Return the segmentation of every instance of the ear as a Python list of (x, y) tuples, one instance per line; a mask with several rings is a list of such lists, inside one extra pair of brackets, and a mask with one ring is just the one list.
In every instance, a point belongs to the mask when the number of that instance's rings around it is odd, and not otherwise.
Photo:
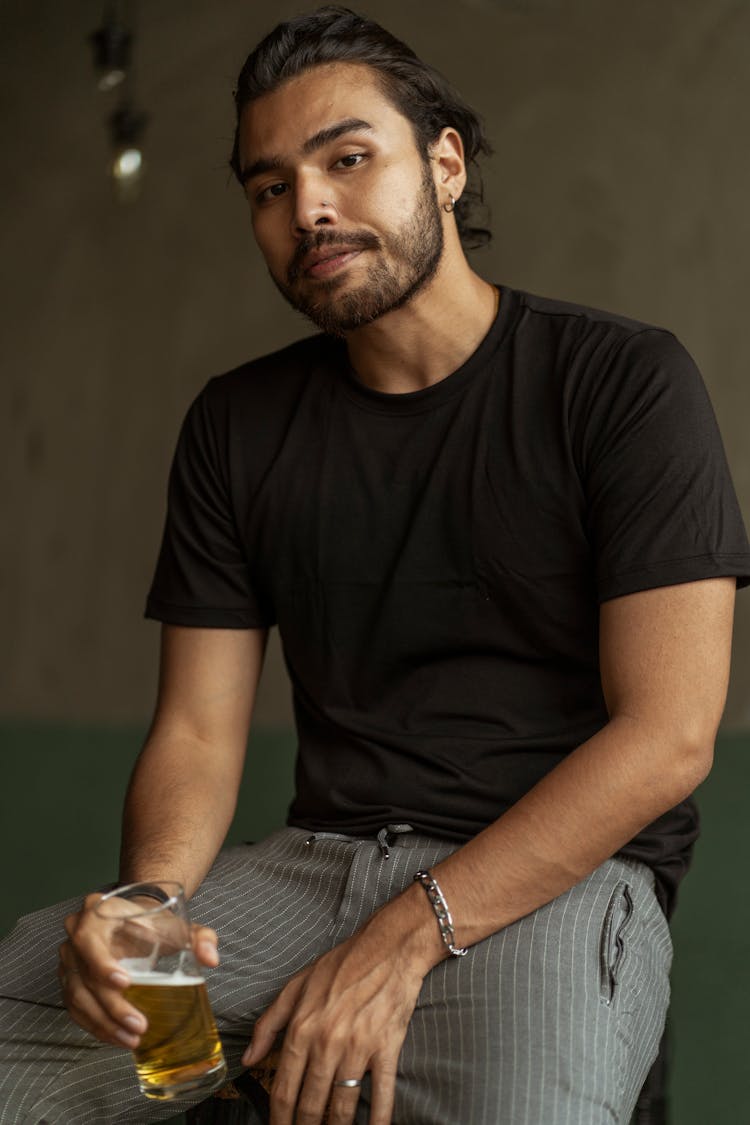
[(458, 201), (465, 187), (467, 178), (463, 143), (460, 135), (453, 127), (445, 127), (439, 137), (431, 147), (430, 153), (438, 198), (441, 205), (448, 202), (451, 196)]

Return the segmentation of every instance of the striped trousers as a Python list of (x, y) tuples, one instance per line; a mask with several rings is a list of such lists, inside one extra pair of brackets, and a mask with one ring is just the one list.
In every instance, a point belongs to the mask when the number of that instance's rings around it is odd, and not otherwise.
[[(473, 947), (465, 958), (442, 961), (425, 979), (400, 1057), (393, 1125), (606, 1125), (627, 1123), (660, 1040), (668, 1004), (671, 945), (667, 924), (654, 896), (652, 872), (637, 862), (614, 858), (556, 900)], [(258, 844), (232, 847), (222, 852), (191, 903), (192, 917), (218, 930), (222, 963), (209, 976), (208, 986), (231, 1073), (236, 1075), (255, 1020), (294, 972), (355, 931), (373, 910), (409, 885), (416, 870), (434, 865), (457, 846), (414, 833), (392, 835), (387, 859), (376, 840), (325, 835), (287, 827)], [(138, 1094), (130, 1052), (98, 1043), (72, 1023), (61, 1004), (56, 967), (63, 918), (80, 904), (72, 901), (24, 917), (0, 948), (0, 1125), (112, 1125), (163, 1120), (183, 1111), (190, 1101), (152, 1102)], [(357, 1122), (367, 1122), (368, 1082), (364, 1081)]]

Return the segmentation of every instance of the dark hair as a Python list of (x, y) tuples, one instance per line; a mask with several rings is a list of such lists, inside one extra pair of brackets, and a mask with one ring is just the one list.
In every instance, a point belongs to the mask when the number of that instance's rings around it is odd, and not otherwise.
[(248, 57), (239, 75), (234, 95), (237, 121), (230, 165), (239, 180), (239, 123), (243, 109), (251, 102), (274, 90), (286, 81), (315, 66), (337, 62), (361, 63), (374, 69), (385, 95), (398, 111), (411, 122), (420, 154), (426, 161), (430, 147), (447, 125), (455, 128), (463, 140), (469, 182), (454, 210), (461, 242), (467, 250), (477, 248), (490, 242), (491, 231), (472, 222), (472, 211), (483, 204), (482, 181), (476, 157), (492, 152), (480, 119), (440, 73), (424, 62), (405, 44), (376, 23), (344, 7), (327, 6), (280, 24), (260, 42)]

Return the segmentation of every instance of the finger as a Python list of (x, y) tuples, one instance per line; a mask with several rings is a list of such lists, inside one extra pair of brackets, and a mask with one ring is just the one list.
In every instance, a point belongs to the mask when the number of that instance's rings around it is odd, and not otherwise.
[(85, 896), (83, 903), (84, 910), (90, 909), (97, 905), (105, 896), (103, 892), (94, 892)]
[(68, 981), (72, 975), (81, 973), (78, 967), (75, 963), (71, 948), (66, 941), (58, 949), (58, 959), (57, 974), (61, 990), (64, 993), (68, 985)]
[(367, 1068), (364, 1060), (351, 1057), (335, 1066), (331, 1064), (325, 1065), (322, 1059), (309, 1060), (298, 1099), (295, 1121), (298, 1125), (319, 1125), (328, 1106), (328, 1125), (353, 1125), (361, 1092), (362, 1076)]
[[(85, 967), (78, 959), (70, 942), (64, 942), (58, 949), (60, 962), (58, 970), (62, 993), (67, 1006), (71, 1011), (68, 999), (70, 995), (78, 995), (78, 983), (84, 991), (96, 999), (97, 1007), (105, 1013), (107, 1025), (130, 1035), (143, 1033), (147, 1027), (147, 1021), (141, 1012), (129, 1002), (123, 994), (121, 987), (107, 985), (96, 979), (90, 980), (85, 971)], [(124, 1045), (131, 1046), (130, 1040)]]
[(381, 1055), (374, 1056), (371, 1065), (371, 1107), (369, 1125), (390, 1125), (392, 1118), (394, 1106), (398, 1058), (398, 1054)]
[[(327, 1118), (329, 1125), (352, 1125), (355, 1119), (357, 1108), (361, 1093), (362, 1076), (364, 1072), (363, 1064), (347, 1063), (339, 1068), (333, 1084), (330, 1100), (329, 1114)], [(351, 1082), (357, 1080), (358, 1086), (343, 1085), (344, 1082)]]
[(271, 1050), (279, 1033), (286, 1027), (295, 1008), (307, 975), (307, 969), (289, 981), (276, 999), (257, 1021), (254, 1028), (250, 1044), (241, 1058), (245, 1067), (254, 1065), (265, 1057)]
[(219, 964), (218, 943), (218, 937), (215, 931), (209, 927), (193, 924), (191, 930), (191, 935), (193, 950), (198, 961), (210, 967), (214, 967)]
[[(121, 965), (113, 956), (105, 940), (106, 924), (93, 913), (85, 910), (78, 914), (68, 916), (65, 920), (65, 929), (69, 936), (69, 942), (74, 954), (76, 963), (85, 979), (93, 986), (96, 982), (124, 989), (130, 984), (130, 978)], [(87, 896), (87, 902), (93, 897), (101, 898), (103, 896)]]
[[(317, 1074), (317, 1080), (319, 1091), (315, 1089), (316, 1075), (307, 1075), (307, 1116), (303, 1115), (302, 1108), (298, 1103), (308, 1060), (307, 1053), (289, 1047), (285, 1041), (271, 1091), (270, 1104), (270, 1125), (307, 1125), (311, 1122), (320, 1121), (325, 1104), (325, 1099), (330, 1086), (332, 1074), (325, 1075)], [(310, 1115), (311, 1108), (320, 1103), (321, 1109), (317, 1118)]]
[[(293, 1119), (287, 1115), (296, 1108), (293, 1118), (295, 1125), (318, 1125), (323, 1119), (327, 1105), (333, 1099), (333, 1104), (339, 1118), (348, 1125), (354, 1118), (359, 1097), (360, 1075), (364, 1073), (366, 1064), (363, 1058), (354, 1057), (348, 1052), (348, 1041), (337, 1032), (322, 1035), (311, 1042), (305, 1022), (299, 1023), (293, 1019), (287, 1029), (272, 1093), (271, 1104), (273, 1109), (275, 1097), (277, 1104), (277, 1121), (282, 1125)], [(347, 1079), (357, 1078), (357, 1087), (335, 1085), (336, 1073)]]
[(69, 937), (73, 937), (78, 927), (81, 923), (86, 915), (87, 911), (92, 909), (105, 895), (97, 892), (88, 895), (84, 898), (82, 908), (79, 910), (65, 917), (63, 924)]
[[(330, 1121), (335, 1119), (326, 1116), (328, 1103), (334, 1104), (332, 1100), (332, 1087), (334, 1075), (330, 1069), (320, 1070), (314, 1065), (309, 1065), (303, 1077), (298, 1095), (296, 1112), (293, 1118), (295, 1125), (319, 1125), (323, 1120)], [(346, 1125), (350, 1125), (358, 1102), (359, 1090), (346, 1090), (345, 1097), (337, 1099), (338, 1115), (335, 1120)], [(286, 1125), (286, 1117), (278, 1120)]]
[[(125, 1024), (113, 1020), (94, 994), (85, 985), (78, 974), (74, 974), (65, 983), (63, 997), (70, 1016), (78, 1025), (101, 1041), (114, 1045), (135, 1049), (146, 1026), (146, 1021), (141, 1014), (133, 1010), (133, 1016), (127, 1016)], [(132, 1017), (133, 1023), (128, 1022)]]

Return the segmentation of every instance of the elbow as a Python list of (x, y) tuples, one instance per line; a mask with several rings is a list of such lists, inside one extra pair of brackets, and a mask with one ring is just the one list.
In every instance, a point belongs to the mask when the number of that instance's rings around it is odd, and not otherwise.
[(716, 732), (704, 732), (685, 734), (676, 741), (673, 762), (673, 776), (676, 790), (678, 794), (675, 804), (686, 798), (705, 781), (709, 774), (713, 764)]

